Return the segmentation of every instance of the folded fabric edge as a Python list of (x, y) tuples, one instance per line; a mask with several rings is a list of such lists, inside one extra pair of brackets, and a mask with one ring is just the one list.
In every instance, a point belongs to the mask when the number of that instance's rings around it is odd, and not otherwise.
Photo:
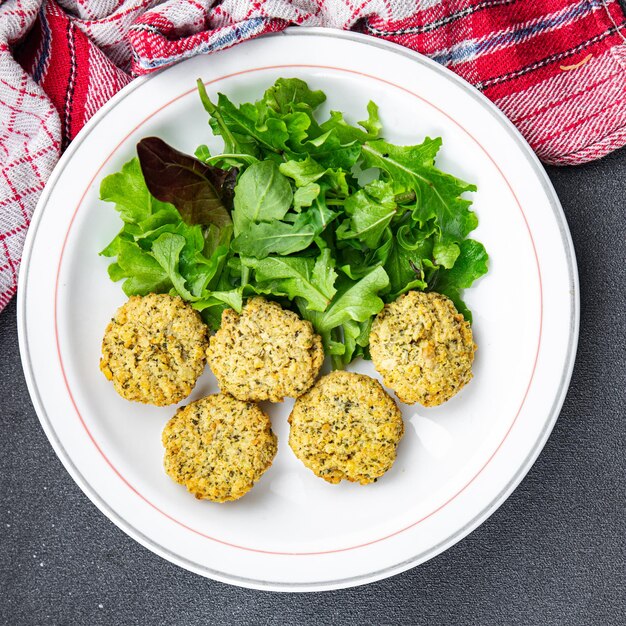
[(588, 55), (572, 68), (563, 65), (561, 72), (524, 90), (494, 100), (494, 102), (520, 131), (543, 163), (554, 165), (577, 165), (599, 158), (626, 145), (626, 44), (620, 43), (596, 56)]

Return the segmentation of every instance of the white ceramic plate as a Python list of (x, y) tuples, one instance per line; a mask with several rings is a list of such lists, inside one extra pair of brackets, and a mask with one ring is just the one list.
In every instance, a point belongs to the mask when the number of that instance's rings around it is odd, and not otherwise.
[[(516, 487), (540, 451), (558, 415), (571, 375), (578, 330), (578, 287), (573, 249), (559, 202), (539, 162), (513, 127), (495, 107), (455, 75), (416, 53), (360, 35), (313, 29), (302, 29), (249, 42), (215, 55), (198, 57), (129, 85), (92, 119), (67, 150), (45, 189), (30, 229), (21, 270), (18, 313), (22, 358), (30, 391), (44, 430), (68, 471), (89, 497), (110, 519), (147, 548), (189, 570), (232, 584), (278, 590), (320, 590), (360, 584), (401, 572), (442, 552), (484, 521)], [(353, 484), (330, 485), (316, 477), (295, 458), (287, 444), (290, 401), (269, 408), (280, 445), (275, 463), (248, 496), (223, 506), (196, 500), (162, 471), (161, 429), (175, 410), (129, 403), (117, 396), (98, 368), (102, 333), (111, 315), (125, 300), (119, 285), (107, 280), (107, 260), (97, 254), (121, 226), (115, 211), (97, 198), (100, 180), (130, 158), (140, 137), (156, 134), (186, 152), (205, 142), (219, 149), (195, 90), (195, 77), (202, 77), (211, 95), (221, 90), (237, 101), (255, 99), (278, 77), (301, 77), (328, 94), (328, 106), (346, 112), (353, 122), (363, 118), (368, 99), (378, 102), (387, 139), (400, 143), (417, 143), (426, 135), (443, 137), (439, 166), (478, 185), (474, 206), (481, 223), (474, 236), (485, 244), (491, 258), (490, 273), (465, 295), (474, 316), (474, 331), (478, 349), (473, 382), (446, 405), (435, 409), (402, 406), (406, 427), (396, 464), (378, 483), (365, 487)], [(218, 391), (208, 367), (191, 399)], [(370, 363), (360, 362), (354, 369), (376, 376)]]

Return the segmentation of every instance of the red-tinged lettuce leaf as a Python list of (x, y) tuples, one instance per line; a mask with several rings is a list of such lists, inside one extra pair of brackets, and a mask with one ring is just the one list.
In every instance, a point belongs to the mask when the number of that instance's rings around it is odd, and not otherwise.
[(238, 172), (237, 168), (224, 170), (205, 163), (172, 147), (158, 137), (148, 137), (140, 141), (136, 147), (142, 172), (149, 191), (158, 200), (171, 203), (177, 208), (185, 222), (192, 225), (213, 225), (221, 227), (232, 223), (230, 212), (232, 205), (235, 184)]

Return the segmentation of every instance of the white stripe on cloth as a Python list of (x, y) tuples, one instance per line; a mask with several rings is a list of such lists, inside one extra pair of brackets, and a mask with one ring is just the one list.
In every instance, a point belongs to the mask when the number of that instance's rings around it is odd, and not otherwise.
[[(89, 84), (85, 106), (84, 119), (87, 120), (93, 116), (97, 110), (103, 106), (116, 92), (115, 85), (121, 82), (127, 85), (132, 79), (116, 68), (112, 68), (103, 62), (104, 55), (100, 49), (96, 47), (91, 47), (89, 51), (89, 65), (90, 69)], [(112, 80), (112, 72), (116, 73), (116, 80)]]
[(400, 20), (415, 14), (419, 10), (423, 8), (425, 3), (419, 0), (299, 0), (273, 0), (272, 2), (260, 3), (259, 8), (251, 12), (252, 3), (245, 0), (224, 0), (220, 6), (220, 12), (225, 12), (234, 22), (255, 17), (270, 17), (309, 26), (322, 26), (343, 29), (347, 29), (353, 26), (357, 20), (370, 16), (376, 15), (385, 20)]

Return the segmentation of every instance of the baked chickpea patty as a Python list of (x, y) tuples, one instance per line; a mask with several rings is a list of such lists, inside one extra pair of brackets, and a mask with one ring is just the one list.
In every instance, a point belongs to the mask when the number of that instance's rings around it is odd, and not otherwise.
[(117, 392), (126, 399), (161, 406), (178, 403), (190, 394), (204, 368), (207, 343), (207, 328), (198, 314), (179, 297), (172, 297), (166, 294), (150, 294), (142, 297), (134, 295), (118, 310), (106, 329), (102, 345), (100, 368), (108, 380), (112, 381)]
[(241, 400), (268, 401), (281, 402), (285, 396), (298, 397), (314, 383), (323, 362), (324, 354), (321, 339), (314, 331), (310, 323), (301, 319), (295, 313), (283, 309), (279, 304), (256, 297), (249, 300), (243, 308), (241, 315), (231, 309), (224, 311), (220, 330), (211, 338), (207, 354), (209, 365), (215, 375), (222, 390)]
[(385, 385), (393, 389), (400, 400), (408, 404), (417, 402), (426, 407), (437, 406), (448, 400), (471, 380), (475, 346), (470, 325), (457, 310), (450, 299), (440, 294), (410, 291), (384, 307), (373, 322), (370, 337), (370, 352), (375, 369), (382, 375)]
[(394, 401), (384, 390), (379, 382), (365, 375), (341, 371), (336, 371), (323, 377), (306, 393), (297, 399), (289, 419), (290, 427), (289, 445), (300, 460), (318, 476), (331, 483), (339, 483), (342, 479), (363, 484), (374, 482), (388, 470), (395, 461), (397, 445), (403, 434), (404, 427), (400, 411)]
[(172, 419), (166, 425), (162, 434), (162, 442), (165, 448), (164, 465), (167, 474), (175, 481), (184, 486), (199, 499), (206, 499), (216, 502), (224, 502), (238, 499), (247, 493), (270, 466), (277, 451), (277, 440), (272, 431), (269, 417), (254, 403), (240, 401), (226, 394), (216, 394), (204, 398), (179, 409)]

